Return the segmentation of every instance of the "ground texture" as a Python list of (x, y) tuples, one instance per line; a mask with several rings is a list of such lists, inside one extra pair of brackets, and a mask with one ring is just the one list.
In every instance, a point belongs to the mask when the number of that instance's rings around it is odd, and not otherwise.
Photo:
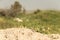
[(25, 28), (7, 28), (9, 29), (4, 29), (0, 30), (0, 40), (60, 40), (60, 34), (44, 34), (36, 32), (33, 30)]

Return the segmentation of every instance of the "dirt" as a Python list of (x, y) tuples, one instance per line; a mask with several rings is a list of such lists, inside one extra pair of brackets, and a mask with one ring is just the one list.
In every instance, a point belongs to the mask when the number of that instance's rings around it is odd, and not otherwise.
[(44, 34), (36, 32), (34, 30), (26, 28), (10, 28), (6, 29), (1, 29), (0, 32), (0, 40), (60, 40), (60, 34)]

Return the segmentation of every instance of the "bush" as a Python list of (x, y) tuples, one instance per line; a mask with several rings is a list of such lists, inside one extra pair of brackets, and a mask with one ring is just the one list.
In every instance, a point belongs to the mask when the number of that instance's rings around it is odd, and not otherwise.
[(40, 12), (42, 11), (38, 9), (33, 13), (36, 14)]

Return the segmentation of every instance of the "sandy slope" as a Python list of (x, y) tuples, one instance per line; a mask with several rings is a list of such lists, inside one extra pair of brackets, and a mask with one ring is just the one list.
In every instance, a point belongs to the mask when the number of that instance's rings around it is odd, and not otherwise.
[(7, 28), (9, 29), (0, 30), (0, 40), (60, 40), (60, 34), (47, 34), (49, 35), (39, 33), (34, 31), (30, 29), (24, 28)]

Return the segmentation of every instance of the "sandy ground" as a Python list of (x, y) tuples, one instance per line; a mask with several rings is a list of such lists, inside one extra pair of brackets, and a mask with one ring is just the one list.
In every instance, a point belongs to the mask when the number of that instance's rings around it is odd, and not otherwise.
[(0, 30), (0, 40), (60, 40), (60, 34), (47, 34), (49, 35), (45, 34), (42, 34), (34, 31), (30, 29), (24, 28), (7, 28), (9, 29), (4, 29)]

